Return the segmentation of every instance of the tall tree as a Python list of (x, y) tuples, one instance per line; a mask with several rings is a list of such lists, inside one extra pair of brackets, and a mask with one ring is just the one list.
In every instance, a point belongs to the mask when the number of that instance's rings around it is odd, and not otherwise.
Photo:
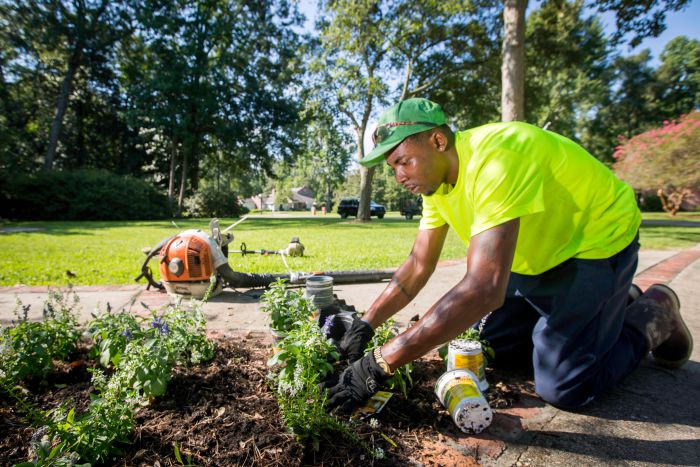
[(583, 0), (548, 2), (532, 12), (528, 20), (526, 38), (529, 45), (527, 52), (527, 80), (525, 84), (526, 103), (525, 108), (526, 121), (545, 127), (577, 139), (579, 120), (590, 118), (590, 111), (602, 103), (608, 93), (610, 58), (611, 51), (600, 21), (594, 16), (584, 17)]
[(352, 159), (352, 143), (348, 134), (343, 131), (330, 113), (319, 102), (316, 107), (307, 109), (308, 114), (303, 137), (305, 142), (304, 154), (297, 161), (298, 168), (304, 175), (308, 186), (314, 190), (318, 199), (330, 210), (338, 187), (344, 181), (346, 171)]
[(606, 73), (606, 88), (600, 102), (594, 107), (586, 111), (591, 117), (579, 122), (577, 129), (580, 141), (587, 150), (607, 164), (613, 163), (612, 154), (620, 138), (629, 138), (664, 119), (654, 109), (657, 105), (653, 96), (658, 86), (652, 69), (649, 64), (650, 54), (647, 49), (636, 55), (627, 57), (619, 56), (615, 58)]
[(174, 185), (175, 168), (180, 170), (177, 206), (181, 208), (188, 189), (197, 189), (201, 165), (209, 154), (226, 154), (226, 163), (239, 171), (270, 170), (275, 157), (289, 157), (298, 138), (293, 128), (298, 119), (294, 85), (298, 68), (295, 55), (298, 39), (291, 27), (302, 19), (286, 0), (255, 2), (236, 0), (180, 0), (172, 3), (152, 0), (139, 19), (143, 29), (143, 38), (131, 44), (128, 85), (137, 107), (132, 113), (135, 124), (147, 129), (151, 127), (153, 136), (168, 141), (169, 157), (163, 159), (171, 168), (170, 186)]
[[(327, 79), (323, 80), (323, 86), (336, 90), (331, 102), (350, 123), (354, 131), (358, 160), (364, 157), (364, 142), (367, 125), (376, 103), (388, 103), (387, 97), (394, 95), (393, 101), (415, 96), (445, 95), (464, 82), (460, 77), (468, 76), (473, 80), (479, 69), (492, 58), (488, 41), (493, 40), (495, 28), (484, 11), (493, 4), (488, 1), (475, 3), (462, 0), (441, 1), (421, 0), (410, 2), (400, 0), (384, 2), (374, 1), (343, 0), (325, 3), (326, 14), (320, 21), (320, 45), (322, 53), (316, 68), (326, 70)], [(359, 220), (370, 220), (369, 204), (374, 170), (360, 167), (361, 182)], [(403, 76), (400, 81), (390, 76), (399, 73)], [(395, 83), (398, 90), (393, 94), (390, 85)]]
[[(8, 53), (3, 68), (3, 84), (9, 129), (15, 137), (10, 165), (30, 171), (38, 164), (45, 168), (90, 165), (113, 168), (121, 155), (116, 154), (115, 147), (128, 145), (128, 131), (123, 124), (120, 95), (115, 74), (115, 51), (120, 39), (129, 34), (131, 26), (127, 13), (134, 5), (136, 0), (123, 0), (100, 3), (89, 1), (51, 1), (21, 0), (17, 2), (0, 2), (0, 35)], [(126, 164), (120, 168), (129, 171), (138, 166)], [(99, 137), (87, 135), (91, 132), (97, 133)], [(134, 151), (124, 151), (131, 157)], [(36, 159), (42, 153), (43, 160)]]
[[(321, 53), (312, 70), (322, 73), (324, 86), (333, 92), (331, 103), (345, 119), (350, 122), (355, 137), (356, 155), (358, 161), (364, 157), (364, 139), (369, 119), (376, 103), (385, 96), (388, 88), (383, 78), (382, 72), (387, 65), (390, 33), (389, 22), (378, 1), (340, 0), (320, 3), (325, 6), (324, 16), (319, 19)], [(374, 168), (360, 167), (360, 202), (357, 219), (363, 221), (370, 221), (370, 199)]]
[(661, 105), (661, 110), (668, 119), (676, 118), (685, 113), (700, 109), (700, 40), (690, 39), (685, 36), (678, 36), (667, 43), (660, 56), (661, 64), (656, 71), (656, 76), (660, 87), (657, 98)]
[[(525, 55), (521, 49), (525, 47), (525, 16), (528, 4), (526, 0), (504, 0), (504, 33), (502, 71), (502, 97), (501, 104), (502, 120), (524, 120), (524, 83)], [(687, 4), (689, 0), (588, 0), (585, 6), (602, 11), (609, 11), (615, 13), (616, 23), (616, 31), (613, 35), (613, 40), (620, 41), (629, 36), (630, 45), (635, 46), (647, 37), (655, 37), (665, 30), (665, 16), (667, 11), (678, 11)], [(545, 0), (559, 2), (563, 0)]]
[(60, 44), (64, 46), (61, 52), (65, 58), (65, 68), (56, 102), (55, 113), (49, 130), (48, 145), (44, 158), (44, 169), (49, 170), (53, 168), (57, 145), (65, 113), (68, 107), (74, 80), (81, 66), (96, 55), (108, 53), (118, 40), (131, 31), (130, 11), (131, 5), (125, 0), (118, 1), (102, 0), (95, 1), (85, 0), (55, 0), (44, 2), (37, 2), (33, 0), (27, 0), (16, 5), (18, 16), (35, 16), (34, 21), (43, 21), (47, 24), (46, 39), (55, 44)]

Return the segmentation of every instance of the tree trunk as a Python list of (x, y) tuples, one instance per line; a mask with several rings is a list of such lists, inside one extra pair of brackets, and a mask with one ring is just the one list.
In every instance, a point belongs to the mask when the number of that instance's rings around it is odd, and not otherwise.
[(524, 120), (524, 107), (525, 53), (524, 45), (525, 37), (525, 18), (528, 0), (504, 0), (504, 9), (503, 13), (504, 23), (504, 33), (502, 49), (502, 91), (501, 104), (503, 121)]
[(183, 206), (185, 193), (186, 185), (188, 174), (187, 175), (188, 167), (189, 151), (185, 150), (183, 153), (183, 158), (181, 174), (180, 187), (178, 200), (177, 211), (176, 210), (178, 218), (181, 215)]
[(169, 174), (168, 197), (172, 208), (172, 204), (174, 199), (175, 171), (177, 154), (177, 142), (174, 136), (171, 141), (171, 153)]
[(360, 170), (361, 181), (360, 182), (360, 204), (358, 210), (357, 219), (363, 221), (370, 221), (371, 219), (370, 204), (372, 188), (372, 181), (375, 168), (367, 168), (361, 165)]
[(332, 197), (332, 191), (331, 184), (329, 180), (327, 180), (326, 183), (325, 197), (325, 201), (326, 213), (329, 213), (331, 209)]
[(198, 149), (198, 144), (196, 144), (195, 149), (193, 153), (190, 158), (191, 165), (190, 170), (190, 178), (191, 186), (192, 190), (196, 192), (199, 188), (199, 167), (198, 162), (199, 158)]
[(44, 170), (52, 170), (58, 141), (64, 116), (68, 105), (73, 79), (81, 63), (83, 45), (83, 41), (79, 40), (76, 44), (75, 48), (69, 61), (67, 70), (62, 83), (56, 107), (56, 113), (51, 125), (47, 150), (44, 159)]
[[(367, 168), (361, 165), (360, 168), (360, 182), (359, 205), (356, 219), (363, 222), (371, 220), (370, 205), (372, 182), (374, 168)], [(356, 126), (356, 138), (358, 147), (357, 151), (358, 161), (362, 159), (365, 155), (363, 143), (364, 134), (366, 127), (366, 123), (358, 128)]]
[(73, 165), (77, 168), (80, 168), (87, 164), (87, 151), (85, 145), (85, 133), (84, 129), (85, 115), (85, 111), (83, 103), (79, 100), (78, 100), (75, 107), (76, 129), (76, 159), (77, 159)]
[(412, 64), (410, 60), (407, 60), (404, 76), (404, 81), (402, 87), (402, 92), (399, 101), (402, 101), (408, 98), (409, 94), (409, 83), (412, 72)]

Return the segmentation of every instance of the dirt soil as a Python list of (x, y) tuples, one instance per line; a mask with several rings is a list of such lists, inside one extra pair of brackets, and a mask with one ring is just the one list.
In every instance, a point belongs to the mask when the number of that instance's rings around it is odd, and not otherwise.
[[(268, 387), (266, 362), (270, 355), (269, 343), (263, 337), (219, 338), (215, 360), (197, 366), (177, 369), (165, 395), (156, 399), (136, 414), (133, 444), (121, 446), (123, 456), (112, 460), (109, 465), (181, 465), (176, 459), (174, 445), (178, 446), (184, 463), (200, 465), (365, 465), (477, 465), (477, 459), (449, 446), (453, 440), (464, 445), (465, 436), (456, 427), (434, 394), (435, 381), (444, 371), (444, 365), (435, 352), (415, 362), (414, 378), (415, 384), (407, 399), (396, 393), (377, 417), (380, 426), (374, 428), (365, 420), (352, 425), (357, 436), (373, 448), (382, 448), (386, 454), (385, 460), (372, 459), (352, 441), (329, 432), (317, 450), (299, 444), (283, 425), (274, 394)], [(86, 359), (87, 349), (82, 349), (74, 364), (60, 363), (47, 382), (29, 382), (26, 386), (32, 400), (42, 408), (52, 408), (68, 400), (77, 405), (79, 412), (87, 406), (92, 389), (88, 367), (95, 364)], [(30, 440), (37, 430), (24, 419), (24, 412), (4, 395), (0, 404), (0, 465), (11, 465), (27, 460)], [(521, 378), (516, 379), (487, 370), (487, 376), (491, 385), (487, 398), (493, 409), (506, 408), (533, 394), (532, 384)], [(475, 438), (489, 439), (488, 431)]]

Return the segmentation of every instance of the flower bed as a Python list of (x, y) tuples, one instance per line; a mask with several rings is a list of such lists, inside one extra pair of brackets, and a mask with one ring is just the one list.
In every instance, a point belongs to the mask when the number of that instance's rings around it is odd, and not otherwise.
[[(356, 422), (339, 429), (321, 429), (304, 438), (290, 432), (289, 416), (278, 403), (278, 389), (271, 386), (266, 363), (272, 354), (269, 335), (240, 334), (217, 341), (212, 360), (192, 363), (189, 357), (174, 361), (168, 374), (164, 394), (140, 399), (129, 419), (130, 425), (123, 438), (111, 444), (112, 448), (101, 460), (108, 465), (153, 465), (156, 461), (163, 465), (195, 464), (200, 465), (403, 465), (419, 463), (443, 465), (470, 460), (454, 450), (434, 449), (446, 441), (463, 442), (466, 438), (455, 426), (434, 395), (435, 380), (446, 368), (435, 352), (415, 362), (412, 374), (413, 384), (404, 396), (398, 388), (389, 403), (375, 419)], [(126, 338), (126, 347), (137, 332), (159, 339), (177, 334), (178, 320), (159, 314), (140, 323), (137, 331), (127, 318), (111, 312), (112, 325), (87, 326), (94, 340), (81, 340), (64, 360), (52, 359), (53, 369), (46, 376), (24, 378), (21, 382), (25, 405), (2, 394), (0, 408), (0, 465), (18, 464), (36, 455), (44, 436), (51, 434), (41, 428), (46, 422), (32, 419), (31, 412), (43, 414), (65, 404), (73, 407), (73, 418), (66, 431), (93, 410), (91, 397), (105, 395), (104, 382), (95, 381), (93, 374), (106, 362), (105, 376), (112, 382), (127, 351), (108, 345), (106, 339)], [(531, 392), (530, 383), (508, 382), (491, 371), (488, 377), (494, 389), (487, 397), (494, 408), (508, 405), (518, 398), (521, 389)], [(61, 444), (51, 436), (43, 448), (49, 450)], [(158, 394), (160, 385), (157, 378), (149, 385)], [(105, 419), (105, 424), (112, 432), (118, 427)], [(299, 406), (299, 416), (311, 409)], [(153, 349), (142, 346), (146, 355)], [(308, 420), (297, 417), (301, 425)], [(200, 340), (204, 334), (193, 333)], [(46, 461), (43, 465), (60, 465)]]

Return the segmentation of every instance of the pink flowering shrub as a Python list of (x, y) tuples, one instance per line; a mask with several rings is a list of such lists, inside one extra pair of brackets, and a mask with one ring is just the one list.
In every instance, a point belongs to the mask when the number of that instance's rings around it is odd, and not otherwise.
[(616, 160), (613, 166), (614, 173), (636, 190), (647, 191), (657, 191), (666, 211), (675, 215), (684, 199), (690, 196), (700, 188), (700, 112), (693, 112), (682, 116), (677, 120), (664, 122), (662, 127), (653, 129), (628, 139), (621, 137), (620, 143), (612, 157)]

